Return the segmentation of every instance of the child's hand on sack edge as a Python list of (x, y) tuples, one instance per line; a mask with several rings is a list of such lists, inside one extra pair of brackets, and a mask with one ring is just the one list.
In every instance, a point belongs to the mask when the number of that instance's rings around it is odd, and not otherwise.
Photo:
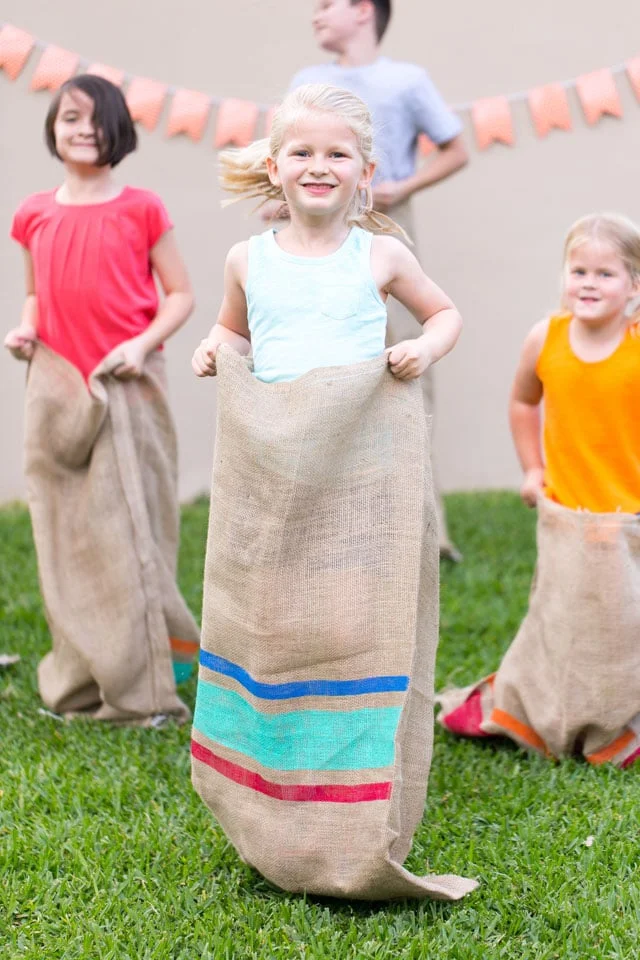
[(404, 380), (414, 379), (422, 375), (432, 363), (431, 359), (419, 342), (420, 338), (403, 341), (386, 350), (389, 365), (392, 373), (397, 379)]
[(34, 328), (25, 326), (20, 326), (9, 331), (4, 340), (4, 346), (16, 360), (28, 361), (32, 359), (37, 338), (37, 334)]
[(202, 378), (216, 375), (216, 355), (219, 344), (211, 343), (210, 339), (203, 339), (195, 351), (192, 360), (192, 367), (196, 376)]
[(530, 469), (526, 472), (521, 487), (520, 494), (523, 501), (528, 507), (535, 507), (539, 497), (543, 491), (544, 481), (544, 468), (540, 467)]

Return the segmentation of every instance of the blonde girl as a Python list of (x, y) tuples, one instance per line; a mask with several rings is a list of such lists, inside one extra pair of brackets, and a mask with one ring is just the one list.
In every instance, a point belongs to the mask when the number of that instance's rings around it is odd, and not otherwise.
[(272, 229), (232, 247), (226, 260), (223, 301), (216, 324), (194, 353), (193, 368), (198, 377), (214, 376), (216, 351), (223, 342), (245, 355), (252, 349), (255, 376), (269, 383), (297, 378), (312, 368), (350, 364), (382, 354), (385, 350), (386, 300), (391, 295), (405, 305), (422, 325), (424, 333), (414, 340), (403, 341), (388, 349), (389, 367), (396, 378), (415, 379), (453, 348), (461, 329), (461, 318), (449, 297), (424, 274), (416, 258), (394, 234), (402, 231), (388, 218), (372, 210), (371, 182), (374, 172), (371, 117), (364, 103), (349, 91), (315, 83), (296, 89), (276, 110), (269, 139), (221, 156), (221, 186), (239, 198), (281, 199), (288, 203), (291, 221), (278, 234)]
[[(525, 504), (538, 507), (537, 564), (527, 615), (495, 674), (470, 688), (442, 693), (439, 720), (450, 731), (469, 736), (507, 735), (521, 745), (555, 757), (582, 753), (591, 764), (611, 763), (625, 768), (640, 758), (640, 520), (636, 515), (640, 510), (640, 339), (632, 305), (640, 289), (640, 229), (630, 221), (618, 215), (590, 215), (579, 220), (569, 230), (564, 249), (562, 311), (536, 324), (526, 338), (512, 390), (510, 416), (515, 445), (525, 474), (521, 492)], [(541, 431), (541, 401), (544, 405), (544, 425)]]
[[(566, 507), (601, 512), (623, 511), (634, 513), (640, 509), (640, 341), (630, 308), (640, 289), (640, 229), (624, 216), (590, 215), (575, 222), (567, 236), (564, 249), (562, 312), (538, 322), (526, 338), (513, 386), (510, 407), (510, 419), (515, 445), (524, 473), (521, 497), (532, 507), (541, 493)], [(541, 441), (541, 401), (545, 402), (544, 433)]]

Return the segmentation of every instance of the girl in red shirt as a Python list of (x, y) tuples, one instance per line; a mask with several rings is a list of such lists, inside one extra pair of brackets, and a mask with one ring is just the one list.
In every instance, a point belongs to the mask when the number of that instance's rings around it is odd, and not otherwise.
[[(112, 169), (137, 147), (137, 136), (124, 97), (117, 87), (103, 78), (81, 74), (65, 83), (52, 101), (45, 123), (46, 146), (64, 164), (64, 181), (58, 189), (32, 195), (21, 204), (14, 217), (11, 234), (25, 249), (26, 297), (19, 326), (9, 332), (3, 343), (16, 359), (32, 361), (27, 390), (27, 482), (43, 590), (56, 650), (56, 631), (67, 637), (67, 624), (55, 624), (55, 598), (47, 596), (47, 577), (42, 568), (40, 548), (50, 535), (48, 516), (43, 516), (40, 540), (34, 510), (38, 468), (29, 471), (30, 390), (37, 371), (38, 390), (52, 411), (73, 392), (77, 409), (104, 403), (113, 419), (113, 389), (125, 390), (133, 441), (127, 445), (127, 459), (137, 458), (137, 474), (145, 488), (149, 516), (141, 524), (149, 533), (153, 553), (162, 540), (163, 558), (156, 563), (174, 576), (177, 523), (173, 427), (165, 403), (161, 345), (186, 322), (194, 306), (190, 283), (163, 203), (153, 192), (116, 184)], [(147, 442), (148, 423), (136, 422), (138, 400), (152, 402), (154, 381), (163, 417), (163, 453)], [(173, 608), (181, 607), (179, 636), (173, 641), (183, 662), (194, 649), (198, 633), (181, 600), (173, 599)], [(59, 495), (69, 497), (71, 480), (63, 472), (73, 458), (69, 450), (66, 465), (49, 465), (47, 483), (48, 512), (58, 511), (52, 486), (59, 482)], [(106, 711), (117, 714), (155, 712), (153, 705), (122, 708), (122, 697)], [(137, 619), (156, 623), (155, 631), (171, 633), (171, 624), (142, 610)], [(159, 520), (153, 498), (161, 490), (172, 489), (170, 511), (165, 498)], [(67, 689), (64, 696), (48, 697), (61, 712), (78, 697)], [(109, 432), (115, 445), (112, 460), (118, 460), (118, 425), (114, 422)], [(107, 700), (103, 680), (92, 672), (103, 706)], [(78, 604), (69, 596), (61, 597), (60, 608), (78, 609)], [(137, 563), (148, 570), (148, 559), (141, 556), (138, 530)], [(180, 714), (181, 709), (170, 706), (157, 706), (157, 712)], [(169, 480), (163, 485), (153, 472), (164, 470)], [(121, 594), (105, 600), (118, 606), (125, 602)], [(84, 483), (91, 485), (90, 468), (84, 464)], [(59, 394), (61, 381), (71, 385), (61, 400)], [(165, 294), (160, 306), (154, 276)], [(188, 667), (180, 663), (175, 675), (181, 679)], [(106, 442), (103, 428), (92, 440)], [(172, 592), (165, 582), (157, 593)], [(124, 485), (119, 496), (126, 501), (128, 495)], [(105, 504), (98, 512), (108, 513), (112, 506)], [(57, 446), (73, 442), (63, 436)], [(85, 623), (85, 632), (91, 632), (94, 623)], [(93, 480), (93, 519), (96, 510)], [(167, 527), (176, 527), (167, 538)], [(155, 422), (147, 409), (148, 422)]]

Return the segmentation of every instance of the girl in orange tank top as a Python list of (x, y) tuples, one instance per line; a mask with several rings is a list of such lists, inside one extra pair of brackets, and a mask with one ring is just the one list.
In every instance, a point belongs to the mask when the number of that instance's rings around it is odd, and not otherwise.
[[(525, 341), (511, 395), (510, 420), (516, 449), (525, 474), (521, 492), (524, 502), (533, 507), (541, 493), (564, 506), (596, 512), (640, 512), (640, 323), (629, 315), (632, 302), (640, 291), (640, 230), (628, 220), (615, 216), (588, 216), (574, 224), (565, 242), (563, 306), (566, 312), (541, 321), (531, 331)], [(541, 432), (541, 403), (544, 399), (544, 426)]]
[(521, 493), (526, 504), (539, 507), (537, 531), (538, 559), (527, 614), (495, 673), (468, 687), (444, 691), (437, 699), (443, 708), (437, 720), (453, 733), (470, 737), (507, 736), (521, 746), (555, 758), (582, 754), (590, 764), (611, 763), (623, 769), (640, 762), (640, 603), (640, 322), (631, 309), (640, 289), (640, 229), (622, 217), (589, 215), (573, 225), (565, 244), (563, 283), (563, 312), (538, 323), (526, 338), (511, 394), (510, 417), (515, 444), (525, 475)]

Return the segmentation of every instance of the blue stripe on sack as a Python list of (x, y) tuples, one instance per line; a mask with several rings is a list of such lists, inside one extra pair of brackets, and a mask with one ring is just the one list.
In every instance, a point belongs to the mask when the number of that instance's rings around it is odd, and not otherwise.
[(277, 700), (309, 696), (348, 696), (392, 692), (402, 692), (408, 690), (409, 680), (408, 676), (384, 676), (364, 678), (359, 680), (312, 680), (273, 684), (258, 682), (242, 667), (214, 654), (200, 650), (200, 664), (208, 669), (236, 680), (252, 694), (262, 699)]
[(395, 735), (401, 712), (401, 707), (366, 708), (350, 711), (294, 711), (278, 714), (266, 714), (259, 712), (238, 693), (199, 680), (193, 726), (210, 740), (251, 758), (264, 766), (277, 770), (351, 770), (387, 767), (393, 765)]

